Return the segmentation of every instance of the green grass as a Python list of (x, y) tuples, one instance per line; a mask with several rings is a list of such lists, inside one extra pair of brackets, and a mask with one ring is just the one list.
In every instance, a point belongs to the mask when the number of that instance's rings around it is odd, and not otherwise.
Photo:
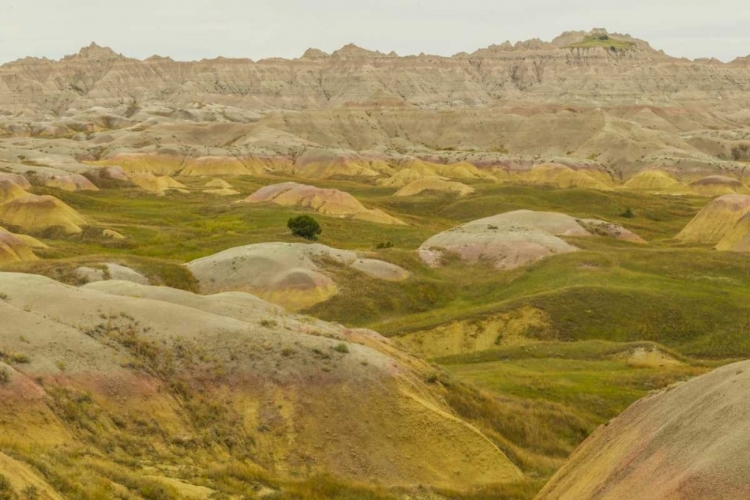
[(629, 50), (635, 48), (635, 43), (614, 38), (608, 37), (605, 39), (598, 37), (586, 36), (583, 41), (570, 45), (569, 48), (590, 48), (603, 47), (612, 50)]
[[(684, 358), (661, 346), (641, 343), (624, 345), (610, 342), (578, 342), (574, 343), (549, 343), (499, 348), (483, 352), (449, 357), (438, 360), (451, 375), (439, 377), (449, 389), (446, 400), (459, 415), (476, 425), (518, 465), (530, 479), (542, 482), (557, 470), (572, 451), (594, 430), (618, 415), (634, 402), (652, 392), (708, 371), (713, 365)], [(657, 347), (685, 363), (655, 367), (634, 367), (618, 356), (636, 347)]]
[[(472, 491), (440, 493), (446, 498), (477, 500), (488, 498), (530, 499), (584, 438), (644, 395), (750, 353), (750, 260), (745, 256), (676, 244), (672, 239), (708, 201), (704, 198), (651, 195), (621, 191), (566, 190), (502, 184), (473, 184), (478, 193), (462, 198), (434, 194), (402, 199), (391, 196), (396, 189), (355, 183), (343, 179), (308, 183), (349, 191), (369, 208), (379, 208), (409, 223), (408, 227), (386, 226), (313, 214), (324, 230), (318, 242), (335, 247), (358, 250), (405, 267), (412, 277), (397, 284), (368, 277), (348, 267), (325, 261), (323, 266), (339, 285), (340, 294), (304, 312), (349, 326), (370, 327), (386, 335), (396, 336), (467, 319), (478, 320), (532, 306), (545, 312), (550, 326), (528, 334), (539, 344), (503, 347), (438, 359), (431, 379), (455, 413), (477, 426), (527, 474), (527, 482)], [(226, 200), (202, 194), (154, 196), (135, 189), (106, 190), (96, 193), (71, 193), (34, 188), (58, 196), (90, 219), (94, 227), (75, 237), (42, 238), (51, 248), (37, 252), (44, 261), (3, 266), (3, 270), (34, 272), (75, 284), (74, 268), (111, 261), (131, 266), (157, 283), (194, 291), (196, 283), (181, 264), (235, 246), (268, 241), (297, 241), (285, 226), (290, 216), (311, 212), (271, 206), (233, 203), (263, 185), (288, 179), (229, 179), (244, 195)], [(468, 221), (516, 209), (554, 211), (617, 222), (643, 236), (650, 244), (638, 245), (599, 237), (570, 239), (581, 251), (548, 259), (520, 269), (502, 272), (482, 265), (468, 266), (454, 260), (438, 270), (422, 264), (413, 250), (435, 233)], [(279, 482), (264, 476), (252, 480), (280, 490), (274, 498), (400, 499), (396, 493), (323, 476), (301, 483)], [(253, 495), (243, 474), (255, 475), (235, 463), (234, 469), (197, 474), (190, 478), (229, 495)], [(617, 356), (638, 347), (654, 347), (681, 361), (681, 365), (650, 368), (634, 367)], [(77, 477), (71, 496), (98, 498), (86, 486), (116, 474), (90, 471)], [(112, 228), (128, 237), (123, 242), (102, 239), (102, 228)], [(196, 190), (206, 179), (179, 179)], [(68, 465), (54, 461), (53, 468), (65, 472)], [(383, 242), (392, 242), (392, 248), (375, 248)], [(634, 217), (622, 216), (632, 206)]]

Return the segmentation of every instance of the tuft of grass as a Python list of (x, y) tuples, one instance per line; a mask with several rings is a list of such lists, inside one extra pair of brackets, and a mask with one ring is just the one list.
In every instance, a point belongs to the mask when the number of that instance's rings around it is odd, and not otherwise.
[(335, 346), (332, 347), (332, 350), (344, 354), (348, 354), (350, 351), (348, 345), (345, 343), (340, 343)]

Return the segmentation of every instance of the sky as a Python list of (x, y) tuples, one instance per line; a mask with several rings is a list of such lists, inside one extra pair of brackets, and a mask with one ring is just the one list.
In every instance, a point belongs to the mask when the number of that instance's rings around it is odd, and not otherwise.
[(750, 11), (745, 0), (632, 0), (615, 2), (594, 0), (356, 0), (0, 0), (0, 63), (28, 56), (58, 58), (76, 52), (93, 41), (130, 57), (145, 58), (156, 54), (180, 60), (196, 60), (215, 57), (246, 57), (256, 60), (269, 57), (298, 58), (309, 46), (331, 52), (348, 43), (383, 52), (394, 50), (400, 55), (424, 53), (449, 56), (462, 51), (470, 52), (492, 44), (534, 38), (550, 40), (564, 31), (603, 28), (647, 40), (654, 47), (674, 56), (691, 58), (712, 57), (725, 61), (750, 54)]

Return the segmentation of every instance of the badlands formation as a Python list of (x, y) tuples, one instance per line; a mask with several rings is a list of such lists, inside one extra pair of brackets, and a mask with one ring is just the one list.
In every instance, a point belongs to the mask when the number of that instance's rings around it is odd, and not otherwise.
[[(746, 498), (748, 490), (745, 402), (750, 395), (745, 363), (723, 366), (750, 357), (750, 60), (678, 59), (628, 35), (597, 30), (567, 32), (550, 41), (509, 42), (451, 56), (386, 54), (348, 45), (330, 54), (312, 48), (296, 59), (215, 59), (184, 63), (157, 55), (141, 61), (94, 44), (60, 60), (27, 58), (0, 65), (0, 461), (0, 500), (164, 500), (189, 499), (390, 500)], [(308, 242), (288, 230), (289, 220), (302, 214), (320, 224), (319, 242)]]
[(645, 243), (640, 237), (619, 225), (593, 219), (576, 219), (566, 214), (538, 212), (522, 210), (502, 214), (470, 222), (436, 235), (424, 242), (419, 249), (420, 258), (430, 266), (439, 266), (445, 257), (455, 253), (462, 261), (470, 263), (487, 262), (499, 269), (511, 269), (531, 263), (553, 255), (574, 252), (579, 249), (560, 237), (587, 237), (597, 234), (637, 243)]

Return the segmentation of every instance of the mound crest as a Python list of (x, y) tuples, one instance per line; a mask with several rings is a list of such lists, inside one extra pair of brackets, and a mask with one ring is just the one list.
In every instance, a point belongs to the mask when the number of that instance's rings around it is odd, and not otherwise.
[[(404, 168), (392, 176), (386, 179), (379, 179), (377, 182), (378, 185), (389, 187), (403, 187), (410, 183), (421, 179), (426, 176), (414, 170), (409, 168)], [(434, 176), (438, 174), (430, 174)]]
[(13, 200), (0, 206), (0, 221), (8, 225), (20, 228), (27, 232), (39, 232), (52, 227), (59, 227), (68, 233), (80, 233), (87, 223), (85, 219), (72, 208), (53, 196), (39, 196), (28, 194), (22, 197)]
[(9, 179), (0, 178), (0, 204), (3, 204), (25, 196), (28, 194), (23, 187), (22, 187), (17, 183)]
[(591, 500), (595, 499), (622, 500), (645, 498), (656, 500), (679, 499), (694, 500), (714, 500), (750, 498), (750, 472), (746, 466), (750, 461), (750, 421), (746, 417), (750, 410), (750, 361), (724, 367), (671, 389), (639, 401), (605, 427), (601, 427), (581, 445), (536, 498), (540, 500)]
[(715, 199), (706, 205), (687, 225), (676, 237), (677, 240), (689, 243), (716, 245), (719, 250), (732, 250), (734, 245), (738, 245), (748, 235), (744, 231), (748, 223), (742, 219), (750, 212), (750, 196), (738, 194), (728, 194)]
[(168, 176), (156, 176), (151, 173), (140, 173), (132, 175), (130, 180), (136, 185), (147, 191), (159, 194), (163, 194), (169, 190), (185, 190), (186, 186), (172, 178)]
[[(173, 289), (112, 281), (99, 282), (80, 288), (69, 287), (42, 276), (0, 273), (0, 291), (7, 297), (0, 301), (0, 343), (8, 352), (25, 354), (28, 362), (3, 368), (6, 380), (0, 387), (4, 404), (0, 406), (0, 430), (8, 446), (36, 446), (42, 454), (47, 446), (101, 446), (101, 460), (106, 461), (105, 447), (113, 443), (160, 448), (163, 460), (177, 460), (189, 449), (197, 449), (216, 466), (238, 460), (266, 470), (304, 477), (325, 472), (360, 481), (377, 481), (386, 486), (427, 486), (466, 489), (472, 486), (521, 480), (522, 474), (484, 434), (453, 414), (444, 401), (439, 385), (424, 383), (432, 367), (395, 349), (388, 340), (373, 331), (349, 329), (310, 318), (293, 316), (248, 294), (237, 293), (203, 296)], [(147, 436), (136, 422), (149, 422)], [(72, 415), (69, 408), (85, 409)]]
[(260, 172), (250, 170), (237, 157), (221, 156), (209, 156), (186, 160), (184, 167), (180, 172), (180, 176), (206, 177), (211, 176), (231, 176), (256, 175)]
[(364, 207), (355, 197), (348, 193), (333, 189), (325, 189), (293, 182), (288, 182), (263, 187), (244, 200), (249, 203), (272, 203), (282, 206), (308, 208), (325, 215), (362, 220), (383, 224), (398, 225), (404, 225), (402, 221), (377, 209), (370, 210)]
[(337, 285), (324, 271), (319, 264), (326, 259), (354, 268), (372, 277), (390, 280), (403, 280), (409, 275), (400, 267), (378, 260), (358, 258), (355, 252), (336, 249), (319, 244), (285, 243), (263, 243), (234, 248), (192, 262), (187, 265), (196, 278), (203, 293), (215, 293), (233, 291), (250, 292), (264, 299), (293, 310), (299, 310), (329, 299), (339, 291)]
[(560, 236), (572, 236), (587, 237), (595, 234), (638, 243), (643, 242), (641, 238), (620, 226), (595, 219), (577, 219), (565, 214), (524, 210), (518, 210), (470, 222), (434, 236), (423, 243), (419, 249), (419, 255), (423, 261), (432, 266), (439, 266), (446, 255), (455, 254), (466, 263), (491, 262), (497, 269), (513, 269), (556, 254), (575, 252), (578, 248), (561, 239)]
[(601, 190), (612, 190), (611, 180), (607, 174), (600, 172), (574, 169), (566, 165), (554, 163), (555, 164), (548, 164), (536, 165), (523, 175), (522, 179), (532, 184), (551, 186), (561, 188), (583, 188)]
[(395, 193), (394, 196), (404, 197), (413, 196), (426, 192), (437, 192), (455, 194), (459, 196), (463, 196), (476, 192), (473, 188), (459, 182), (453, 182), (445, 180), (439, 177), (425, 177), (413, 181), (408, 184)]
[(689, 184), (689, 188), (697, 194), (704, 196), (719, 196), (729, 194), (750, 194), (750, 190), (738, 180), (730, 177), (716, 175), (704, 177)]
[(311, 179), (324, 179), (336, 177), (365, 178), (371, 178), (381, 176), (383, 172), (391, 172), (392, 170), (388, 165), (381, 161), (368, 159), (352, 153), (328, 150), (310, 149), (299, 157), (295, 165), (295, 173), (301, 177)]
[(669, 191), (679, 186), (679, 182), (668, 173), (662, 170), (654, 169), (647, 169), (639, 172), (625, 183), (624, 186), (627, 189), (658, 192), (663, 191)]

